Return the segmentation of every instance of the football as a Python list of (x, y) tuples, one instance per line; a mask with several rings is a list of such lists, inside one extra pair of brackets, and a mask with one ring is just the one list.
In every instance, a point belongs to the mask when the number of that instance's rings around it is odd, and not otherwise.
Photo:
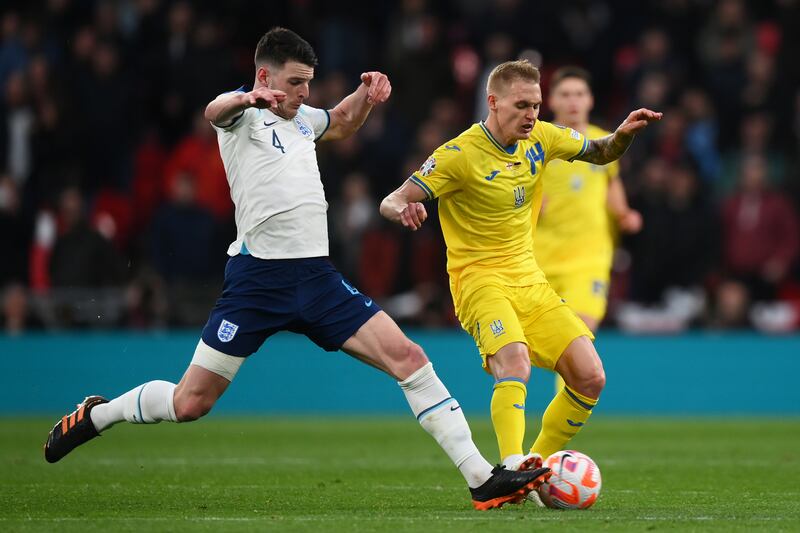
[(601, 476), (599, 468), (593, 460), (585, 454), (571, 450), (565, 450), (554, 453), (544, 461), (544, 466), (552, 469), (552, 475), (548, 481), (540, 486), (538, 493), (543, 504), (549, 508), (564, 509), (586, 509), (592, 506), (596, 501), (601, 488)]

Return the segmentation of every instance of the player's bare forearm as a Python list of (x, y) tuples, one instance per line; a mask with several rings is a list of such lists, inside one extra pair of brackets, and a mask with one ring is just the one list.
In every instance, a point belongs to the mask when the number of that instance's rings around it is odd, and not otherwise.
[(643, 223), (642, 217), (640, 213), (630, 207), (626, 195), (623, 183), (618, 174), (612, 178), (609, 184), (607, 195), (607, 206), (609, 211), (617, 223), (618, 229), (624, 233), (637, 233), (641, 230)]
[(368, 102), (367, 98), (368, 88), (362, 84), (357, 90), (343, 99), (335, 108), (330, 111), (330, 116), (331, 124), (323, 139), (328, 140), (333, 140), (346, 138), (352, 135), (361, 128), (369, 114), (373, 106)]
[(351, 136), (362, 126), (374, 105), (385, 102), (391, 94), (391, 85), (386, 75), (379, 72), (374, 71), (362, 73), (361, 78), (362, 83), (356, 90), (341, 101), (335, 108), (330, 111), (330, 125), (322, 140), (332, 140), (345, 138)]
[(222, 94), (207, 105), (205, 112), (205, 118), (216, 125), (224, 127), (250, 107), (265, 109), (275, 109), (279, 103), (285, 99), (286, 95), (283, 91), (271, 89), (264, 87), (258, 87), (249, 92), (234, 92)]
[(588, 141), (587, 149), (583, 154), (575, 159), (601, 165), (605, 165), (620, 158), (632, 143), (634, 136), (652, 122), (661, 120), (663, 113), (641, 108), (630, 113), (614, 133), (602, 138)]
[(630, 209), (622, 181), (618, 174), (616, 175), (610, 180), (607, 193), (607, 206), (610, 213), (616, 218), (618, 218), (625, 215)]
[(598, 165), (604, 165), (619, 159), (625, 152), (633, 141), (633, 135), (629, 136), (621, 136), (616, 133), (597, 139), (589, 140), (586, 151), (576, 159)]
[(427, 217), (427, 213), (423, 204), (419, 202), (427, 198), (423, 190), (408, 179), (403, 185), (383, 199), (380, 206), (380, 214), (392, 222), (400, 224), (413, 230), (419, 229)]

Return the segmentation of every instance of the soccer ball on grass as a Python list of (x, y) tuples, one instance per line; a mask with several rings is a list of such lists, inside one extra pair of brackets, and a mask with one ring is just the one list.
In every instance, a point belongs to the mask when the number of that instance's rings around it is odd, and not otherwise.
[(559, 509), (586, 509), (590, 507), (596, 502), (602, 484), (600, 471), (595, 462), (585, 454), (571, 450), (565, 450), (554, 453), (545, 460), (543, 466), (548, 467), (552, 470), (552, 475), (549, 480), (540, 486), (538, 493), (543, 504), (548, 507)]

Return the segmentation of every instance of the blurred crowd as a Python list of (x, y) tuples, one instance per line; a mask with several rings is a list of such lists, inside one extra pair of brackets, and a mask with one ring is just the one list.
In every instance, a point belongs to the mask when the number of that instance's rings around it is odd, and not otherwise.
[(0, 246), (6, 258), (0, 262), (0, 321), (8, 333), (35, 329), (192, 327), (203, 324), (221, 286), (227, 244), (235, 238), (233, 210), (214, 131), (202, 117), (205, 104), (218, 94), (252, 82), (254, 45), (266, 30), (278, 24), (294, 29), (314, 46), (320, 59), (309, 104), (330, 108), (357, 87), (362, 70), (386, 71), (394, 88), (389, 104), (376, 108), (360, 132), (348, 140), (317, 145), (328, 200), (332, 259), (351, 280), (402, 322), (429, 327), (455, 325), (445, 270), (444, 247), (432, 205), (428, 225), (412, 234), (381, 220), (377, 208), (381, 198), (400, 184), (439, 145), (485, 115), (484, 89), (487, 73), (499, 62), (524, 56), (542, 68), (545, 99), (549, 74), (564, 64), (578, 64), (591, 71), (596, 101), (593, 122), (612, 130), (633, 108), (644, 106), (665, 112), (664, 121), (641, 134), (622, 161), (622, 175), (632, 205), (644, 215), (644, 231), (621, 241), (615, 260), (607, 324), (634, 331), (673, 331), (691, 327), (738, 328), (785, 331), (800, 327), (800, 0), (678, 0), (535, 2), (516, 0), (405, 0), (389, 2), (257, 1), (74, 0), (5, 1), (0, 9)]

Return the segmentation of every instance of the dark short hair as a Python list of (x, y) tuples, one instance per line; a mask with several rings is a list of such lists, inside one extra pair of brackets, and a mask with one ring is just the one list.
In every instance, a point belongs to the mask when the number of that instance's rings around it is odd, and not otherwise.
[(287, 61), (295, 61), (312, 67), (316, 66), (318, 62), (316, 54), (310, 44), (293, 31), (279, 26), (271, 29), (262, 36), (257, 45), (255, 55), (255, 62), (257, 66), (265, 63), (273, 66), (282, 67)]
[(591, 87), (591, 75), (586, 69), (576, 66), (565, 66), (556, 70), (552, 75), (550, 79), (550, 88), (555, 89), (563, 80), (573, 78), (583, 80), (587, 85)]

